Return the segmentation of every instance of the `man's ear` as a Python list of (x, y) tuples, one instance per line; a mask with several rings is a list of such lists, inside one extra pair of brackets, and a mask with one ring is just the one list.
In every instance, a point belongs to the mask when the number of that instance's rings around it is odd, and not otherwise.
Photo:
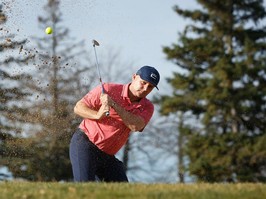
[(132, 76), (132, 80), (135, 80), (137, 75), (138, 74), (133, 74)]

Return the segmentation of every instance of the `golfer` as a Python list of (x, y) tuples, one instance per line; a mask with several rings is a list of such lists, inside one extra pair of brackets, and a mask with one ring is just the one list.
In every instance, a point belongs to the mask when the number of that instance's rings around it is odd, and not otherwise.
[[(154, 111), (154, 106), (146, 97), (158, 85), (160, 78), (158, 71), (154, 67), (148, 66), (142, 66), (132, 77), (131, 83), (125, 84), (117, 84), (107, 83), (103, 85), (105, 93), (102, 95), (102, 87), (98, 86), (85, 95), (82, 99), (77, 102), (74, 108), (74, 112), (83, 118), (78, 129), (73, 135), (70, 144), (70, 158), (75, 182), (84, 182), (100, 180), (106, 182), (128, 182), (128, 180), (123, 163), (114, 156), (123, 146), (126, 142), (131, 132), (143, 130), (150, 120)], [(109, 116), (105, 115), (109, 111)]]

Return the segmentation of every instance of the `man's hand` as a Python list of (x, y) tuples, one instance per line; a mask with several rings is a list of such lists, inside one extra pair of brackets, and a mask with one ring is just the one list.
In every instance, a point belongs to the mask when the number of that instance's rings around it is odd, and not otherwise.
[(101, 94), (100, 98), (102, 105), (98, 112), (101, 117), (100, 118), (104, 117), (103, 116), (102, 114), (104, 114), (106, 117), (106, 113), (109, 112), (110, 108), (110, 101), (114, 101), (106, 94)]

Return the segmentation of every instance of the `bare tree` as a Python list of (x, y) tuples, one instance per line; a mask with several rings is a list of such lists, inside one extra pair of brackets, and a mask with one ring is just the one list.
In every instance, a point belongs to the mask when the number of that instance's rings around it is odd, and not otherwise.
[[(23, 66), (27, 64), (29, 60), (33, 57), (27, 50), (23, 49), (23, 46), (27, 43), (27, 39), (17, 39), (15, 34), (9, 30), (8, 25), (8, 18), (5, 12), (7, 8), (6, 3), (0, 3), (0, 55), (0, 80), (1, 78), (0, 87), (0, 113), (1, 111), (0, 120), (0, 167), (4, 167), (6, 162), (5, 156), (7, 149), (5, 145), (5, 141), (21, 135), (21, 125), (25, 123), (24, 118), (16, 113), (27, 113), (28, 111), (26, 108), (21, 106), (21, 104), (31, 93), (27, 91), (23, 88), (18, 87), (22, 79), (26, 77), (23, 73)], [(8, 177), (5, 173), (0, 174), (0, 179)]]
[[(40, 38), (32, 38), (37, 43), (29, 52), (34, 55), (34, 60), (28, 65), (27, 78), (23, 78), (19, 86), (26, 88), (31, 93), (30, 97), (23, 101), (23, 106), (28, 110), (27, 113), (16, 112), (17, 115), (21, 115), (28, 126), (23, 126), (26, 137), (17, 137), (6, 141), (5, 145), (7, 149), (5, 165), (12, 171), (14, 177), (21, 177), (32, 181), (71, 180), (72, 174), (68, 153), (68, 148), (71, 136), (77, 127), (80, 119), (74, 115), (73, 108), (77, 98), (81, 97), (85, 92), (92, 85), (95, 80), (96, 73), (92, 70), (93, 66), (88, 59), (87, 53), (84, 49), (84, 41), (73, 43), (74, 39), (69, 39), (68, 30), (61, 24), (62, 18), (58, 0), (49, 0), (44, 8), (47, 13), (44, 17), (38, 18), (41, 29), (51, 24), (54, 30), (53, 34)], [(88, 79), (83, 82), (83, 77)]]

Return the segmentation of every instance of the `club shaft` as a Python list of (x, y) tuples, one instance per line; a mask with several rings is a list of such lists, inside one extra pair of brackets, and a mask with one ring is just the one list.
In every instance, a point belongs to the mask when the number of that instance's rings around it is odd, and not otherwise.
[[(98, 74), (98, 76), (102, 89), (102, 93), (105, 93), (104, 88), (102, 81), (101, 75), (100, 71), (99, 66), (97, 55), (95, 45), (93, 45), (94, 49), (95, 57), (96, 61), (96, 65)], [(107, 117), (108, 115), (109, 117), (110, 112), (109, 114), (109, 111), (105, 113)]]
[(94, 50), (96, 62), (97, 71), (99, 80), (101, 84), (102, 88), (102, 93), (104, 93), (104, 90), (102, 80), (100, 71), (99, 66), (97, 55), (96, 50), (94, 45)]

